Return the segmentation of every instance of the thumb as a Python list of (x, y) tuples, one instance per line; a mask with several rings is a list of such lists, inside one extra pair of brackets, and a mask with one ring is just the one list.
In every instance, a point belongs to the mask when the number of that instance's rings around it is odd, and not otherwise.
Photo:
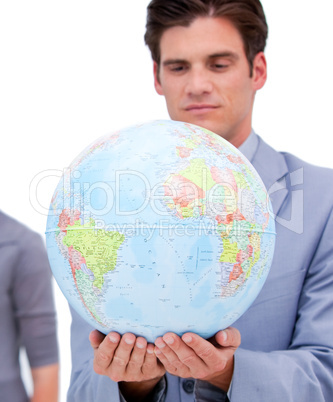
[(231, 347), (236, 349), (240, 346), (241, 342), (241, 337), (240, 333), (237, 329), (233, 327), (230, 327), (226, 329), (218, 332), (215, 336), (215, 340), (219, 346), (224, 347)]
[(102, 341), (103, 341), (105, 337), (106, 336), (97, 330), (93, 330), (89, 335), (89, 340), (92, 347), (93, 348), (95, 349), (98, 348)]

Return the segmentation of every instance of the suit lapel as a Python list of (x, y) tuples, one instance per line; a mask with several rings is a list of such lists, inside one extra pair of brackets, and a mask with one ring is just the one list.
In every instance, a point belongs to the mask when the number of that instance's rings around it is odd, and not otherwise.
[(288, 193), (286, 178), (288, 171), (288, 167), (283, 156), (268, 145), (258, 136), (259, 141), (257, 149), (250, 161), (254, 166), (265, 185), (271, 201), (274, 214), (277, 216), (282, 205)]

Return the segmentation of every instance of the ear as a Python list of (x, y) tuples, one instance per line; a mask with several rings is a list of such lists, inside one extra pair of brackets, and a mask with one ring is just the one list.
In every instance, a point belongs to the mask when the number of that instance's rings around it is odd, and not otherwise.
[(159, 68), (158, 64), (154, 61), (153, 66), (154, 80), (154, 84), (156, 92), (160, 95), (164, 95), (162, 86), (160, 82), (159, 73)]
[(267, 79), (267, 64), (265, 56), (263, 52), (259, 52), (255, 57), (253, 61), (253, 71), (252, 78), (255, 91), (261, 89), (264, 85)]

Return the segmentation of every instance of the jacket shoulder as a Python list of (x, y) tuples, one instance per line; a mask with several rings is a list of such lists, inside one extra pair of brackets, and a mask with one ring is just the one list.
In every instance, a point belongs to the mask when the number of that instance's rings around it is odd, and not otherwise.
[(288, 167), (289, 172), (291, 173), (297, 170), (302, 169), (306, 175), (307, 179), (312, 182), (320, 184), (320, 183), (325, 184), (333, 184), (333, 169), (331, 168), (318, 166), (307, 162), (303, 160), (292, 154), (285, 152), (281, 152), (282, 157), (283, 156)]
[(39, 234), (31, 229), (27, 226), (14, 218), (0, 211), (0, 242), (16, 242), (14, 243), (24, 242), (26, 238), (30, 240), (40, 238)]

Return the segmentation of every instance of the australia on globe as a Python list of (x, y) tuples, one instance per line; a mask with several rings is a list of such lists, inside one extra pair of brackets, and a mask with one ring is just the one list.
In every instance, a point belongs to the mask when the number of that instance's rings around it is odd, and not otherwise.
[(231, 325), (247, 310), (259, 293), (269, 272), (275, 244), (275, 226), (269, 198), (260, 177), (247, 159), (227, 141), (206, 129), (186, 123), (160, 120), (126, 128), (100, 138), (81, 153), (66, 170), (55, 191), (50, 206), (46, 231), (47, 250), (54, 277), (71, 306), (95, 328), (104, 333), (115, 331), (121, 334), (130, 332), (144, 337), (150, 342), (170, 331), (181, 335), (187, 332), (194, 332), (206, 338)]

